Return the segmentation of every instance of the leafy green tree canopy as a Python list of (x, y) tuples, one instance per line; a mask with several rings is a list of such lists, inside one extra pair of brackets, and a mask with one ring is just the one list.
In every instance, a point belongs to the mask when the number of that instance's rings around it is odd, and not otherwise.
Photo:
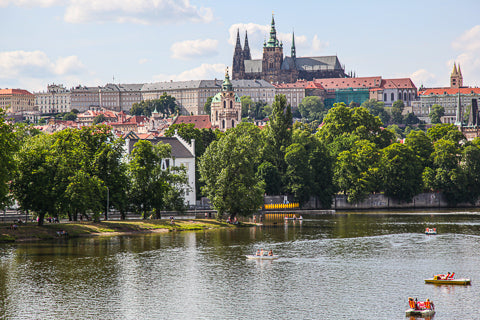
[(444, 116), (445, 112), (444, 107), (440, 105), (436, 104), (434, 104), (431, 108), (431, 110), (429, 116), (430, 119), (432, 124), (440, 124), (441, 122), (441, 117)]
[(302, 117), (309, 120), (309, 121), (316, 120), (322, 121), (325, 113), (325, 108), (323, 103), (321, 99), (317, 96), (308, 96), (303, 99), (298, 108)]
[(225, 135), (218, 140), (211, 143), (200, 160), (199, 167), (200, 167), (201, 179), (205, 184), (203, 188), (204, 192), (210, 200), (213, 206), (219, 212), (219, 218), (227, 212), (232, 218), (237, 215), (250, 215), (258, 210), (263, 203), (264, 186), (264, 182), (256, 173), (261, 158), (259, 151), (261, 142), (259, 128), (250, 123), (240, 123), (238, 126), (227, 131)]

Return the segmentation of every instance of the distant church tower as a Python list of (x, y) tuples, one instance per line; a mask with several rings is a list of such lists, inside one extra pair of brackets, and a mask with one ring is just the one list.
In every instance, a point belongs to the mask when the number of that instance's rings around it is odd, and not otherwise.
[(270, 82), (274, 82), (278, 79), (283, 61), (283, 44), (277, 39), (275, 25), (274, 16), (272, 15), (271, 27), (269, 40), (265, 43), (263, 48), (262, 71), (263, 75), (262, 78)]
[(453, 88), (459, 88), (463, 86), (463, 78), (460, 67), (460, 63), (458, 66), (458, 70), (455, 62), (454, 65), (451, 75), (450, 80), (450, 87)]
[[(239, 31), (237, 28), (237, 36), (235, 49), (233, 58), (232, 73), (232, 79), (244, 79), (245, 75), (244, 56), (244, 52), (242, 49), (240, 41)], [(248, 53), (250, 53), (249, 49), (248, 48)], [(247, 40), (246, 38), (246, 43), (248, 44)]]
[(229, 78), (228, 67), (225, 74), (225, 79), (222, 85), (221, 92), (218, 93), (213, 97), (211, 105), (211, 122), (213, 127), (218, 127), (221, 131), (225, 131), (230, 128), (236, 127), (241, 120), (241, 101), (238, 95), (233, 90), (232, 84)]

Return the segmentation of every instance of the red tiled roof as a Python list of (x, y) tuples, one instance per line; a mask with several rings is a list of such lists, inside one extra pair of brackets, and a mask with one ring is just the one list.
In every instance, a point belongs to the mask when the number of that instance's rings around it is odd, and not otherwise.
[(383, 79), (382, 82), (381, 87), (385, 89), (405, 89), (403, 88), (412, 89), (416, 89), (416, 86), (415, 86), (410, 78), (400, 78), (396, 79)]
[(209, 115), (195, 115), (191, 116), (178, 116), (177, 119), (171, 124), (188, 123), (193, 123), (197, 129), (208, 129), (212, 128)]
[(469, 87), (461, 88), (452, 88), (446, 87), (448, 88), (436, 88), (426, 89), (418, 92), (419, 96), (436, 95), (453, 95), (458, 94), (459, 91), (460, 93), (461, 94), (469, 94), (473, 93), (476, 94), (480, 94), (480, 88), (467, 88)]
[(382, 80), (380, 76), (370, 77), (348, 78), (334, 78), (316, 79), (314, 80), (315, 84), (319, 84), (327, 90), (332, 89), (360, 88), (369, 88), (380, 87)]
[(32, 95), (33, 97), (33, 94), (26, 90), (20, 89), (0, 89), (0, 94), (3, 95), (8, 95), (12, 94), (17, 95)]

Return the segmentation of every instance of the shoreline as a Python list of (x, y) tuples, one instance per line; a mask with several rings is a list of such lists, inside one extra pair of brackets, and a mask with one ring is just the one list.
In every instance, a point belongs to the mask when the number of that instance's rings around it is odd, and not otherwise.
[[(11, 229), (12, 223), (0, 224), (0, 243), (10, 243), (31, 242), (58, 239), (65, 239), (83, 237), (114, 236), (156, 233), (162, 233), (182, 231), (195, 231), (219, 229), (245, 227), (253, 226), (248, 223), (242, 223), (239, 225), (234, 225), (212, 219), (197, 219), (193, 220), (187, 219), (184, 220), (178, 219), (172, 225), (169, 219), (162, 220), (117, 220), (101, 221), (97, 223), (89, 221), (69, 221), (58, 223), (46, 223), (42, 226), (39, 226), (35, 223), (19, 224), (16, 230)], [(58, 236), (57, 232), (62, 230), (67, 232), (68, 236)]]

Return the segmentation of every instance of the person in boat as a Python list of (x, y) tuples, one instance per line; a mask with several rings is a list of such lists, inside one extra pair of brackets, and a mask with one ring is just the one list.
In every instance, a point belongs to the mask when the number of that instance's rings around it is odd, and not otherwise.
[(256, 256), (260, 256), (260, 250), (258, 249), (256, 253)]
[(431, 303), (429, 299), (427, 298), (425, 302), (425, 308), (427, 309), (431, 309)]
[(412, 309), (416, 309), (416, 305), (415, 302), (412, 297), (409, 297), (408, 299), (409, 303), (409, 307)]
[(273, 256), (273, 252), (271, 249), (268, 253), (268, 256)]
[(455, 273), (454, 271), (452, 274), (451, 272), (449, 279), (453, 279), (453, 277)]

